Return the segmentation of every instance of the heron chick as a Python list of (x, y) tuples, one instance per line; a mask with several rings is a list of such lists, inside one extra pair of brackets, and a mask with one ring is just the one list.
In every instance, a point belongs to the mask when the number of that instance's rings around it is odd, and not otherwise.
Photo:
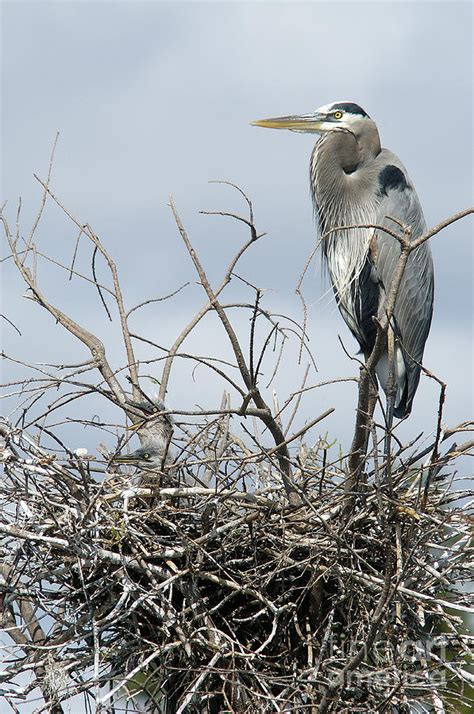
[[(256, 126), (320, 134), (311, 156), (310, 167), (310, 185), (325, 260), (339, 310), (367, 359), (374, 346), (377, 330), (374, 318), (380, 319), (384, 314), (387, 297), (400, 256), (400, 243), (382, 230), (360, 227), (361, 225), (384, 226), (393, 231), (398, 226), (409, 231), (410, 239), (414, 240), (425, 232), (426, 226), (419, 200), (404, 165), (391, 151), (382, 148), (376, 124), (360, 106), (352, 102), (342, 101), (322, 106), (313, 113), (281, 117), (253, 122)], [(410, 254), (401, 280), (384, 350), (376, 367), (376, 374), (387, 396), (389, 419), (391, 410), (397, 418), (403, 418), (409, 415), (420, 378), (421, 361), (432, 318), (434, 271), (429, 243), (425, 242)], [(396, 390), (392, 395), (389, 384), (390, 369), (394, 375)], [(356, 226), (347, 231), (343, 226)]]
[(129, 400), (129, 404), (143, 413), (144, 418), (136, 420), (130, 428), (136, 432), (140, 441), (140, 448), (128, 454), (117, 454), (113, 459), (114, 463), (134, 465), (141, 471), (148, 472), (163, 472), (164, 466), (172, 460), (172, 454), (170, 450), (170, 445), (173, 432), (173, 420), (164, 403), (156, 397), (149, 400), (137, 401)]

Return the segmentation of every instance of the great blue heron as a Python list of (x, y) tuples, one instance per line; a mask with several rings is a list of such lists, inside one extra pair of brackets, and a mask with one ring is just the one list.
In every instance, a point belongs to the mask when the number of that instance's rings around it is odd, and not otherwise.
[[(381, 147), (377, 126), (365, 111), (355, 103), (343, 101), (323, 106), (311, 114), (287, 116), (252, 122), (256, 126), (322, 134), (312, 152), (310, 164), (310, 184), (322, 242), (322, 247), (339, 310), (367, 359), (373, 348), (377, 329), (373, 318), (383, 315), (386, 298), (400, 254), (400, 246), (397, 240), (382, 231), (360, 228), (328, 232), (335, 228), (365, 224), (386, 226), (393, 230), (396, 226), (392, 219), (410, 228), (412, 240), (421, 235), (426, 227), (419, 200), (404, 166), (392, 152)], [(394, 338), (394, 354), (393, 365), (396, 387), (394, 398), (394, 415), (401, 419), (409, 414), (420, 377), (420, 365), (432, 318), (433, 290), (433, 265), (429, 244), (425, 242), (410, 254), (400, 285), (390, 328)], [(376, 374), (386, 394), (390, 367), (387, 347), (376, 365)]]

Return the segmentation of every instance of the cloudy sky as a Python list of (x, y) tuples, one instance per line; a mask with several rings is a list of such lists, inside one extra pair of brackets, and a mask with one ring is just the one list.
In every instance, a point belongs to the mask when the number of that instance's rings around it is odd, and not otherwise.
[[(248, 125), (255, 118), (310, 111), (338, 98), (356, 101), (377, 121), (383, 144), (400, 156), (415, 183), (429, 226), (470, 205), (472, 198), (472, 4), (459, 2), (54, 2), (2, 3), (2, 199), (14, 224), (17, 198), (22, 196), (22, 226), (25, 235), (37, 209), (41, 191), (32, 172), (45, 176), (55, 132), (60, 131), (52, 182), (53, 190), (80, 221), (90, 223), (117, 261), (128, 305), (164, 295), (189, 280), (193, 283), (174, 300), (148, 307), (136, 314), (131, 328), (159, 344), (169, 346), (204, 298), (167, 206), (170, 193), (214, 283), (221, 277), (223, 266), (246, 237), (245, 230), (223, 218), (199, 215), (199, 209), (245, 211), (242, 199), (228, 187), (209, 183), (217, 178), (238, 183), (253, 200), (258, 228), (268, 234), (244, 257), (238, 274), (266, 289), (265, 305), (299, 320), (302, 310), (294, 288), (316, 237), (308, 186), (308, 163), (314, 137), (262, 130)], [(448, 384), (446, 420), (451, 425), (472, 417), (473, 260), (472, 223), (466, 219), (432, 240), (436, 269), (435, 313), (424, 364)], [(8, 263), (3, 265), (2, 310), (22, 331), (21, 337), (4, 322), (1, 339), (8, 355), (38, 362), (62, 363), (87, 358), (86, 351), (61, 331), (41, 309), (23, 298), (24, 288)], [(319, 371), (311, 383), (356, 374), (357, 366), (343, 352), (338, 335), (352, 354), (357, 348), (314, 266), (305, 281), (311, 345)], [(123, 363), (117, 324), (109, 325), (95, 293), (43, 263), (39, 272), (46, 294), (104, 340), (114, 367)], [(355, 385), (342, 384), (309, 393), (303, 400), (301, 418), (311, 418), (333, 405), (337, 410), (322, 426), (347, 449), (354, 417)], [(176, 409), (217, 406), (224, 385), (201, 369), (193, 379), (188, 362), (174, 372), (167, 400)], [(78, 231), (51, 205), (37, 234), (39, 249), (69, 264)], [(407, 438), (434, 430), (438, 390), (433, 382), (423, 377), (411, 418), (400, 433)], [(219, 324), (209, 318), (185, 347), (218, 357), (229, 355)], [(289, 350), (275, 384), (281, 401), (300, 384), (305, 365), (296, 365), (296, 352)], [(237, 285), (230, 290), (229, 299), (250, 299), (250, 292)], [(78, 263), (90, 274), (90, 261), (84, 244)], [(243, 336), (248, 324), (243, 315), (236, 320)], [(152, 349), (139, 352), (143, 359), (157, 357)], [(5, 364), (4, 379), (19, 373)], [(158, 378), (159, 368), (147, 369)], [(94, 449), (94, 434), (87, 445)]]

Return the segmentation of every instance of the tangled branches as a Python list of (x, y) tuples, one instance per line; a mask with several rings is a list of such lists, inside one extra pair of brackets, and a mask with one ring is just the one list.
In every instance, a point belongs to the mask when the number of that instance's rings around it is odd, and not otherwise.
[[(472, 424), (443, 427), (443, 387), (433, 443), (403, 445), (392, 435), (397, 448), (381, 449), (387, 430), (375, 424), (369, 411), (357, 413), (356, 435), (363, 433), (363, 449), (334, 456), (326, 437), (313, 431), (334, 409), (323, 411), (292, 432), (303, 392), (323, 385), (309, 383), (311, 356), (305, 331), (293, 319), (277, 316), (264, 306), (262, 291), (241, 280), (253, 298), (226, 304), (221, 298), (242, 255), (260, 239), (248, 198), (248, 216), (223, 213), (247, 227), (250, 236), (227, 266), (218, 288), (214, 288), (172, 202), (174, 218), (207, 299), (168, 349), (130, 330), (129, 319), (151, 299), (127, 311), (116, 265), (93, 230), (70, 215), (50, 190), (50, 174), (43, 184), (43, 204), (26, 240), (2, 217), (11, 257), (35, 301), (90, 350), (90, 360), (77, 365), (21, 366), (35, 372), (8, 385), (22, 396), (20, 414), (1, 421), (3, 469), (1, 500), (3, 622), (9, 655), (0, 677), (3, 694), (14, 711), (21, 702), (38, 700), (38, 709), (56, 712), (79, 695), (101, 712), (126, 703), (128, 710), (163, 712), (240, 712), (413, 711), (414, 702), (427, 711), (461, 711), (474, 683), (467, 663), (469, 596), (461, 587), (468, 576), (470, 538), (467, 493), (452, 472), (457, 458), (472, 452), (473, 442), (452, 443), (456, 434), (472, 431)], [(63, 266), (97, 290), (101, 303), (114, 302), (127, 365), (113, 370), (102, 340), (53, 304), (38, 283), (35, 235), (48, 196), (67, 214), (92, 247), (92, 277)], [(180, 358), (205, 367), (226, 384), (221, 403), (213, 410), (167, 408), (161, 400), (171, 398), (170, 375)], [(295, 338), (310, 358), (302, 380), (280, 408), (276, 395), (270, 405), (260, 377), (277, 372), (285, 344)], [(182, 345), (208, 313), (216, 316), (232, 350), (232, 360), (183, 352)], [(108, 447), (97, 445), (98, 456), (67, 446), (61, 430), (65, 423), (97, 429)], [(148, 396), (136, 354), (137, 344), (161, 353), (147, 365), (161, 366), (160, 399)], [(91, 396), (114, 409), (114, 422), (73, 417), (78, 403)], [(250, 316), (248, 334), (243, 338), (230, 316), (236, 307)], [(98, 282), (94, 262), (100, 254), (110, 273), (111, 285)], [(142, 448), (128, 455), (128, 440), (137, 433)], [(46, 410), (39, 408), (43, 395), (59, 392)], [(119, 452), (140, 468), (119, 465)]]
[[(204, 482), (210, 465), (217, 476), (212, 486), (130, 487), (127, 475), (112, 475), (99, 482), (90, 477), (88, 465), (78, 456), (61, 465), (41, 451), (19, 430), (2, 429), (6, 441), (4, 503), (19, 503), (0, 526), (14, 560), (2, 569), (8, 630), (14, 636), (25, 604), (30, 607), (42, 636), (23, 645), (26, 656), (10, 663), (3, 673), (4, 687), (24, 671), (36, 672), (49, 705), (83, 691), (104, 705), (125, 689), (137, 708), (145, 692), (150, 707), (158, 711), (303, 711), (318, 702), (320, 711), (358, 707), (368, 712), (386, 702), (401, 709), (408, 700), (432, 702), (450, 696), (462, 702), (464, 683), (471, 681), (463, 660), (469, 638), (460, 623), (469, 609), (468, 597), (454, 588), (468, 577), (466, 555), (470, 539), (469, 521), (461, 510), (446, 508), (463, 494), (447, 488), (443, 478), (432, 487), (428, 508), (421, 508), (421, 483), (427, 469), (401, 466), (393, 473), (396, 489), (394, 498), (375, 485), (374, 472), (351, 520), (340, 519), (345, 497), (342, 472), (332, 464), (323, 465), (323, 449), (299, 450), (297, 486), (304, 505), (289, 508), (278, 480), (278, 459), (247, 452), (221, 422), (215, 425), (205, 424), (178, 469), (188, 481), (193, 472), (196, 483)], [(29, 694), (28, 687), (9, 691), (12, 700)], [(219, 455), (209, 458), (209, 443), (217, 443)], [(262, 486), (254, 488), (258, 461)]]

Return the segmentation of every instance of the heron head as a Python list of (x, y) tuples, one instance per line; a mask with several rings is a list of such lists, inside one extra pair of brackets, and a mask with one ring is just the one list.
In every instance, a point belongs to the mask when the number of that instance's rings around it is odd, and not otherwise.
[(285, 116), (255, 121), (251, 124), (266, 128), (285, 129), (299, 132), (320, 134), (332, 131), (349, 131), (357, 136), (363, 131), (368, 121), (371, 122), (369, 115), (357, 104), (346, 101), (339, 101), (321, 107), (314, 112), (309, 114)]
[(132, 415), (132, 421), (131, 430), (139, 431), (144, 428), (152, 429), (157, 427), (165, 434), (171, 434), (173, 427), (173, 419), (171, 414), (167, 413), (167, 406), (157, 396), (153, 395), (151, 399), (136, 401), (129, 398), (128, 403), (135, 408), (139, 409), (143, 414), (142, 418)]
[(144, 448), (142, 447), (128, 454), (117, 454), (112, 458), (112, 462), (118, 464), (132, 465), (147, 471), (161, 470), (163, 466), (163, 450), (151, 446)]

